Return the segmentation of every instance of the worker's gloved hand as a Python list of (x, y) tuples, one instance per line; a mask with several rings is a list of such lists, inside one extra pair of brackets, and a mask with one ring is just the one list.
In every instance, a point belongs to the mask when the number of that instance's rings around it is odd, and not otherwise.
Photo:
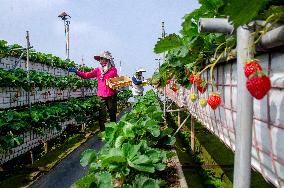
[(68, 67), (68, 72), (72, 72), (76, 73), (77, 72), (77, 68), (73, 67), (69, 68)]

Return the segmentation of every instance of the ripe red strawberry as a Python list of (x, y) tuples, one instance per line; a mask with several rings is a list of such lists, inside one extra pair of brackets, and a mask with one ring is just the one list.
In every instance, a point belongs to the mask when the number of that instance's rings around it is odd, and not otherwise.
[(189, 77), (189, 80), (191, 84), (197, 84), (200, 80), (200, 76), (198, 75), (191, 74)]
[(251, 60), (247, 62), (246, 63), (244, 67), (244, 71), (245, 75), (247, 78), (254, 73), (258, 71), (262, 71), (262, 68), (257, 61), (258, 60)]
[(194, 82), (194, 76), (195, 78), (194, 74), (192, 74), (189, 76), (189, 80), (192, 85)]
[(199, 75), (195, 75), (194, 80), (194, 84), (198, 85), (201, 81), (201, 79)]
[(175, 92), (178, 90), (176, 84), (173, 84), (173, 85), (171, 89)]
[(200, 93), (204, 93), (205, 92), (207, 88), (207, 84), (205, 80), (200, 80), (197, 84), (197, 88)]
[(210, 107), (214, 110), (221, 104), (221, 98), (219, 94), (218, 93), (214, 93), (212, 92), (208, 98), (208, 101), (207, 101)]
[(246, 83), (247, 88), (251, 95), (257, 99), (262, 99), (267, 93), (270, 90), (271, 86), (271, 82), (269, 78), (261, 71), (259, 71), (250, 76)]

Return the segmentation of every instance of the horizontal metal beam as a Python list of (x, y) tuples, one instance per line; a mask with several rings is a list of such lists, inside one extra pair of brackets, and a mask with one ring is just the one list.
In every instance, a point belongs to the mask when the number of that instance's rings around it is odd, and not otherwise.
[(165, 112), (174, 112), (185, 111), (187, 109), (185, 108), (179, 108), (181, 109), (172, 110), (168, 110)]
[(232, 34), (234, 30), (234, 28), (232, 24), (230, 24), (227, 18), (200, 18), (198, 22), (198, 32), (202, 33), (206, 32), (211, 33), (225, 33)]
[(176, 131), (173, 135), (174, 137), (186, 122), (187, 120), (190, 116), (189, 114), (186, 118), (185, 120), (184, 118), (184, 120), (181, 125), (180, 125)]

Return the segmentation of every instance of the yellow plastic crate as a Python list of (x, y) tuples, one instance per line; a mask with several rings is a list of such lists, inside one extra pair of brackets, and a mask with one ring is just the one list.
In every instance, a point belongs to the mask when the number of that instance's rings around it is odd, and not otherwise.
[(107, 85), (112, 89), (117, 89), (129, 86), (133, 83), (132, 82), (129, 77), (125, 76), (119, 76), (121, 77), (117, 77), (111, 78), (106, 80), (106, 85)]

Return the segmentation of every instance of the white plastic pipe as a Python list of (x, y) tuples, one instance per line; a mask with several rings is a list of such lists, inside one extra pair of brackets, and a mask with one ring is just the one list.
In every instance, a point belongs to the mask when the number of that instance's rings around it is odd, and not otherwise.
[(276, 28), (268, 32), (262, 36), (260, 41), (260, 45), (263, 49), (267, 49), (279, 46), (284, 45), (284, 25), (281, 26)]
[(252, 58), (252, 49), (253, 39), (252, 35), (249, 30), (240, 26), (237, 30), (237, 102), (237, 123), (235, 128), (236, 132), (235, 146), (234, 171), (234, 175), (233, 188), (249, 188), (251, 181), (251, 158), (252, 136), (253, 110), (253, 100), (246, 87), (246, 78), (243, 70), (244, 64), (247, 60)]
[(200, 18), (198, 22), (198, 32), (218, 33), (225, 33), (232, 34), (234, 30), (234, 28), (232, 24), (230, 24), (227, 18)]

